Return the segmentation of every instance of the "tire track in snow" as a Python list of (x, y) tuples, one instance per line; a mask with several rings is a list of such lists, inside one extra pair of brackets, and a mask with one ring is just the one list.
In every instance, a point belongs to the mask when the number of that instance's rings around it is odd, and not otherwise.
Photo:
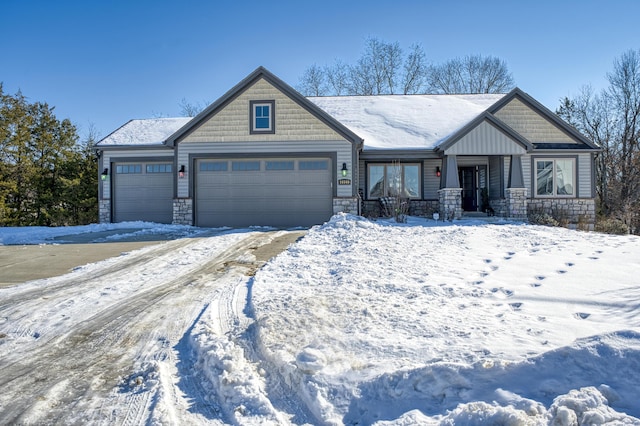
[[(239, 258), (244, 259), (246, 251), (270, 240), (270, 236), (262, 234), (249, 234), (200, 267), (185, 275), (170, 278), (154, 287), (141, 290), (121, 301), (106, 308), (76, 325), (75, 329), (65, 335), (52, 338), (47, 345), (36, 345), (26, 358), (12, 357), (1, 361), (3, 374), (0, 378), (0, 386), (3, 390), (0, 400), (0, 423), (73, 422), (88, 420), (120, 424), (136, 423), (146, 417), (157, 392), (146, 392), (127, 401), (129, 416), (122, 416), (117, 412), (110, 414), (108, 404), (100, 405), (105, 395), (116, 386), (120, 378), (130, 376), (134, 364), (145, 365), (157, 355), (157, 351), (147, 355), (148, 345), (153, 347), (154, 331), (165, 327), (171, 335), (164, 338), (176, 341), (196, 318), (198, 309), (191, 315), (183, 311), (203, 304), (215, 289), (216, 281), (231, 271), (227, 266)], [(160, 256), (173, 254), (177, 247), (186, 247), (203, 240), (199, 238), (174, 243), (141, 254), (141, 258), (126, 259), (127, 269), (119, 263), (86, 278), (82, 276), (79, 282), (71, 276), (53, 289), (55, 294), (66, 293), (70, 287), (78, 291), (91, 287), (91, 282), (100, 277), (137, 268)], [(26, 292), (35, 297), (46, 295), (45, 289)], [(195, 393), (207, 391), (194, 382), (191, 386)], [(218, 412), (215, 407), (203, 414), (215, 418)], [(171, 363), (172, 352), (167, 350), (166, 356)], [(176, 390), (170, 398), (181, 399)], [(206, 395), (200, 395), (200, 402), (207, 401)], [(91, 414), (97, 407), (101, 413)], [(68, 418), (74, 411), (78, 417)]]

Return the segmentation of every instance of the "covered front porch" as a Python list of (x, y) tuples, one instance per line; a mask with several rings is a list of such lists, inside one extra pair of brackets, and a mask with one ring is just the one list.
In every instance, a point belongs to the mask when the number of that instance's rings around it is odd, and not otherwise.
[(460, 219), (464, 214), (473, 213), (481, 213), (493, 216), (517, 219), (525, 219), (527, 214), (527, 193), (524, 183), (524, 177), (522, 163), (522, 155), (459, 156), (455, 155), (446, 155), (443, 159), (443, 163), (440, 186), (438, 193), (438, 210), (440, 217), (446, 220)]

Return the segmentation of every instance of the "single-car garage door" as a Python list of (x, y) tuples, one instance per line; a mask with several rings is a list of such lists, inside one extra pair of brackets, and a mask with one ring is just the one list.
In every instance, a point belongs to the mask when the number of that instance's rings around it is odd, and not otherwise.
[(284, 158), (280, 159), (203, 159), (197, 160), (196, 169), (195, 199), (196, 203), (196, 225), (206, 227), (230, 226), (241, 227), (254, 225), (271, 226), (307, 226), (323, 223), (332, 216), (332, 182), (331, 161), (327, 158)]
[(114, 222), (133, 221), (147, 221), (161, 223), (171, 223), (173, 219), (173, 166), (171, 162), (132, 162), (130, 163), (118, 163), (114, 164), (113, 184), (112, 188), (114, 192), (112, 195)]

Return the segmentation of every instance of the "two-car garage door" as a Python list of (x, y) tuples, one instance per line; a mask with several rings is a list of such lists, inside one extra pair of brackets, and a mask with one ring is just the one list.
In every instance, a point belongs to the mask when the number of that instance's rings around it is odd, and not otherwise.
[(195, 192), (195, 225), (205, 227), (231, 226), (240, 227), (253, 225), (272, 226), (308, 226), (322, 223), (329, 219), (332, 213), (332, 182), (331, 161), (327, 158), (256, 158), (254, 159), (200, 159), (196, 161)]

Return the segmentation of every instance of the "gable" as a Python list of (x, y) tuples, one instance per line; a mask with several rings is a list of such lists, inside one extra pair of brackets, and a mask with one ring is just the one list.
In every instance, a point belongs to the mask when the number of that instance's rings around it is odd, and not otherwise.
[(527, 147), (485, 119), (447, 147), (444, 151), (445, 155), (521, 155), (527, 153)]
[[(244, 142), (253, 140), (270, 141), (341, 140), (347, 139), (292, 99), (264, 78), (260, 78), (203, 121), (180, 141), (185, 142)], [(250, 135), (250, 102), (263, 100), (275, 101), (275, 134)]]
[(573, 138), (554, 123), (516, 97), (515, 97), (494, 113), (494, 115), (534, 144), (544, 143), (559, 144), (579, 144), (580, 142)]

